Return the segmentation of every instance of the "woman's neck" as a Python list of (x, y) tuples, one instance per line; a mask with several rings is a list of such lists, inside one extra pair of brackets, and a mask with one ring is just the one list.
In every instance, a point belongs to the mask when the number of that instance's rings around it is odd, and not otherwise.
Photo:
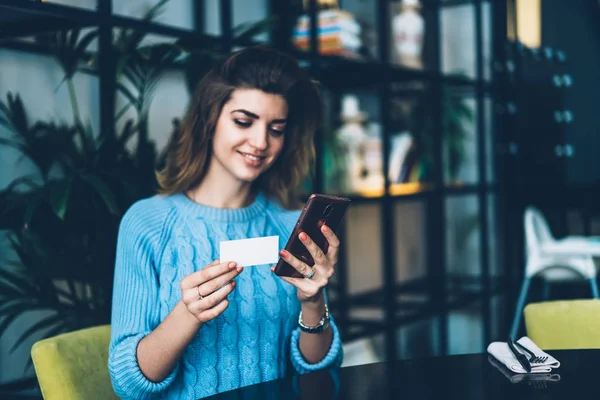
[(253, 192), (251, 184), (236, 185), (226, 185), (224, 181), (216, 182), (207, 175), (200, 184), (196, 188), (189, 190), (186, 194), (190, 199), (199, 204), (205, 205), (210, 207), (226, 209), (235, 209), (245, 207), (252, 203), (256, 194)]

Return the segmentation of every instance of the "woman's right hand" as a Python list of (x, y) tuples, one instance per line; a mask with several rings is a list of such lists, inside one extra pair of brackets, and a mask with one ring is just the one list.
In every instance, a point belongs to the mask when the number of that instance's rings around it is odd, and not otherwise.
[(237, 266), (235, 262), (225, 262), (221, 263), (218, 259), (203, 269), (186, 276), (181, 280), (180, 285), (182, 292), (182, 300), (190, 313), (196, 317), (201, 324), (203, 324), (221, 315), (227, 308), (229, 304), (227, 297), (235, 288), (236, 282), (232, 280), (243, 271), (243, 267)]

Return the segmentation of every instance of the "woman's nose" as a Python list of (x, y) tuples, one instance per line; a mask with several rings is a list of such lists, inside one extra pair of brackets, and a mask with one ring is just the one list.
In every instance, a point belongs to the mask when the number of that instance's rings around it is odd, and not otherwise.
[(257, 127), (252, 133), (249, 140), (250, 145), (258, 150), (266, 150), (268, 147), (268, 127)]

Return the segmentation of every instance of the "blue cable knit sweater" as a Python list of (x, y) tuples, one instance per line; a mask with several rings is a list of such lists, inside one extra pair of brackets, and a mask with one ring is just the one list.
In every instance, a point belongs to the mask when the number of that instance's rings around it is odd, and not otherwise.
[(260, 193), (249, 207), (238, 209), (220, 209), (199, 205), (182, 194), (168, 196), (156, 196), (137, 202), (126, 212), (121, 223), (118, 238), (108, 367), (116, 395), (125, 399), (167, 398), (172, 399), (196, 399), (240, 387), (285, 377), (289, 360), (298, 374), (341, 364), (343, 355), (338, 330), (332, 320), (333, 341), (328, 354), (318, 364), (308, 364), (299, 351), (299, 329), (296, 325), (300, 307), (295, 288), (274, 275), (267, 266), (248, 267), (236, 278), (237, 286), (229, 297), (230, 305), (222, 315), (204, 325), (190, 344), (170, 375), (161, 382), (153, 382), (145, 378), (137, 364), (136, 349), (141, 339), (155, 329), (181, 299), (180, 282), (183, 277), (202, 268), (219, 257), (219, 242), (223, 240), (279, 235), (279, 246), (283, 248), (299, 215), (299, 211), (288, 211)]

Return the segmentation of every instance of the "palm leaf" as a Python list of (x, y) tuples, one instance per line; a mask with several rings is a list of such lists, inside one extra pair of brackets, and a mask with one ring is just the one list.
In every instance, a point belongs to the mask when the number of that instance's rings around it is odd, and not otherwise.
[(123, 94), (132, 105), (137, 106), (138, 102), (138, 100), (134, 94), (126, 87), (121, 83), (117, 83), (117, 88), (120, 93)]
[(33, 192), (33, 196), (31, 200), (28, 204), (25, 211), (24, 218), (24, 224), (27, 225), (31, 224), (32, 219), (38, 208), (43, 199), (43, 191), (38, 191), (34, 193)]
[(65, 316), (59, 313), (51, 315), (38, 321), (21, 334), (10, 349), (8, 353), (13, 353), (20, 345), (32, 335), (37, 333), (42, 330), (49, 328), (58, 323), (61, 323), (61, 326), (65, 327)]
[(15, 319), (21, 315), (21, 313), (19, 312), (15, 312), (11, 314), (6, 316), (1, 320), (0, 325), (0, 337), (2, 337), (5, 332), (8, 328), (14, 321)]
[[(51, 329), (45, 333), (44, 338), (49, 338), (55, 336), (60, 333), (67, 331), (68, 327), (66, 322), (63, 324), (57, 325), (57, 326)], [(33, 367), (33, 361), (31, 356), (30, 356), (24, 368), (23, 374), (24, 372), (24, 374)]]
[(27, 116), (21, 99), (19, 95), (14, 96), (9, 92), (7, 95), (7, 103), (0, 101), (0, 124), (15, 134), (25, 138), (29, 132), (29, 126)]
[(123, 77), (131, 83), (134, 88), (138, 89), (144, 85), (143, 73), (140, 69), (137, 62), (133, 61), (129, 61), (127, 65), (123, 68)]
[(125, 114), (132, 106), (132, 104), (131, 103), (127, 103), (126, 105), (122, 107), (116, 115), (115, 117), (115, 121), (117, 121), (121, 119)]
[(86, 301), (82, 301), (77, 295), (77, 294), (72, 291), (68, 291), (61, 288), (55, 286), (55, 289), (57, 293), (61, 296), (65, 298), (65, 300), (70, 301), (75, 308), (80, 308), (84, 307), (87, 303)]
[(8, 301), (8, 299), (22, 297), (20, 296), (24, 296), (24, 294), (21, 290), (10, 284), (1, 280), (0, 281), (0, 290), (2, 291), (2, 295), (0, 296), (0, 300), (2, 300), (2, 302)]
[(95, 176), (85, 174), (81, 174), (81, 179), (91, 186), (100, 196), (108, 209), (111, 213), (117, 216), (120, 216), (114, 195), (108, 186), (102, 180)]
[(31, 297), (17, 297), (19, 298), (14, 298), (4, 302), (0, 307), (0, 316), (10, 314), (16, 309), (19, 310), (25, 309), (26, 310), (30, 308), (30, 307), (34, 307), (39, 306), (39, 303)]
[(50, 201), (51, 207), (55, 214), (62, 220), (64, 220), (65, 215), (67, 208), (68, 201), (71, 190), (72, 185), (70, 180), (68, 181), (58, 182), (50, 187)]
[(56, 310), (56, 308), (43, 305), (39, 304), (27, 303), (22, 302), (13, 306), (9, 308), (10, 312), (7, 310), (3, 310), (4, 318), (0, 324), (0, 336), (2, 336), (14, 321), (17, 317), (27, 312), (39, 310)]
[(22, 143), (15, 140), (3, 138), (0, 138), (0, 145), (2, 145), (10, 147), (19, 151), (23, 154), (27, 154), (28, 152), (28, 148)]
[[(24, 278), (15, 273), (3, 268), (0, 268), (0, 285), (3, 285), (3, 293), (5, 293), (4, 290), (8, 290), (8, 287), (12, 287), (19, 291), (17, 292), (24, 295), (29, 295), (34, 292), (34, 288), (27, 279)], [(7, 283), (11, 286), (5, 284)]]
[(34, 181), (34, 177), (35, 179), (37, 175), (29, 174), (17, 178), (10, 182), (8, 186), (0, 192), (0, 193), (5, 192), (11, 192), (18, 188), (19, 186), (24, 185), (28, 186), (31, 189), (38, 189), (39, 185)]
[(132, 138), (136, 131), (133, 120), (129, 119), (125, 124), (119, 137), (119, 140), (121, 147), (125, 147), (129, 140)]
[(92, 30), (84, 35), (74, 46), (74, 52), (81, 60), (86, 59), (85, 54), (89, 46), (93, 40), (97, 37), (99, 32), (96, 30)]

